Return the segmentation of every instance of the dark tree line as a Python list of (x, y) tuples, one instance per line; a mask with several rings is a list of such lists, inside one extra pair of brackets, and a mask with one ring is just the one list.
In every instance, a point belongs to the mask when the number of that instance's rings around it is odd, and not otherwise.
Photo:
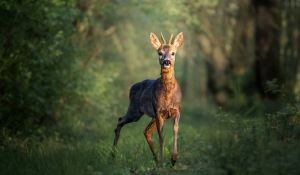
[[(276, 78), (278, 79), (278, 84), (285, 84), (286, 90), (292, 92), (298, 89), (296, 82), (296, 76), (298, 72), (299, 62), (299, 18), (295, 17), (299, 14), (300, 5), (298, 1), (255, 0), (251, 1), (230, 1), (234, 3), (228, 6), (226, 2), (220, 3), (214, 7), (203, 7), (198, 9), (203, 21), (203, 27), (205, 34), (199, 35), (198, 39), (204, 55), (207, 73), (207, 78), (206, 82), (207, 86), (208, 98), (212, 97), (212, 101), (219, 105), (228, 106), (230, 99), (240, 98), (234, 103), (243, 104), (251, 104), (251, 99), (256, 92), (264, 99), (268, 98), (274, 100), (278, 98), (278, 94), (272, 93), (265, 93), (267, 86), (266, 82)], [(210, 14), (207, 12), (212, 9), (217, 13)], [(249, 99), (247, 100), (238, 100), (240, 99)]]

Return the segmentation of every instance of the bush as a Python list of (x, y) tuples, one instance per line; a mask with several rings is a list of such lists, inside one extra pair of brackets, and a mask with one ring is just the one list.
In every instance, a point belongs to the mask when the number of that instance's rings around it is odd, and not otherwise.
[(293, 95), (289, 95), (281, 90), (276, 90), (275, 93), (281, 93), (281, 102), (284, 107), (280, 110), (272, 113), (266, 113), (264, 118), (245, 119), (237, 115), (233, 115), (220, 111), (220, 113), (215, 116), (215, 127), (223, 127), (227, 128), (225, 132), (217, 133), (211, 137), (210, 144), (204, 142), (196, 139), (196, 144), (198, 144), (200, 149), (199, 153), (201, 165), (203, 172), (214, 172), (211, 174), (299, 174), (300, 169), (297, 165), (300, 160), (300, 151), (299, 147), (300, 141), (299, 133), (300, 129), (300, 125), (299, 121), (300, 115), (299, 102), (295, 99)]

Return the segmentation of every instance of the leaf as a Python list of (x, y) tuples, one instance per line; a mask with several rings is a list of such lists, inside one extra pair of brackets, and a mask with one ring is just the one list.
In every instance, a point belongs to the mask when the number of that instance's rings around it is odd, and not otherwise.
[(266, 90), (264, 91), (265, 93), (271, 91), (271, 89)]
[(273, 84), (277, 82), (278, 79), (277, 78), (273, 78), (272, 82)]
[(272, 90), (272, 94), (273, 93), (281, 92), (281, 90)]
[(277, 83), (276, 85), (275, 83), (272, 87), (273, 90), (277, 89), (278, 87)]

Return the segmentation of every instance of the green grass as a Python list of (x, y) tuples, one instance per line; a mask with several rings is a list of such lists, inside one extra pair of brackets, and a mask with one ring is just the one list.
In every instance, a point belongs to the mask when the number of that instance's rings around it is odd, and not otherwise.
[[(199, 163), (194, 157), (197, 155), (189, 150), (199, 147), (195, 143), (195, 138), (202, 138), (202, 134), (208, 136), (210, 129), (210, 123), (204, 120), (200, 112), (198, 121), (192, 122), (189, 112), (183, 112), (180, 121), (178, 139), (178, 162), (174, 168), (169, 168), (167, 165), (165, 170), (158, 169), (153, 158), (151, 151), (143, 134), (143, 131), (151, 120), (148, 116), (144, 116), (137, 122), (131, 123), (126, 125), (122, 128), (116, 158), (111, 158), (110, 153), (114, 138), (114, 129), (117, 122), (117, 117), (113, 118), (107, 125), (99, 124), (100, 127), (93, 132), (100, 133), (98, 138), (95, 136), (88, 136), (88, 134), (92, 135), (96, 133), (85, 132), (85, 128), (90, 126), (81, 127), (74, 125), (73, 128), (77, 128), (76, 132), (79, 138), (66, 140), (66, 135), (71, 135), (65, 133), (61, 130), (52, 137), (46, 139), (41, 143), (34, 139), (23, 141), (21, 145), (18, 141), (7, 141), (0, 151), (0, 174), (81, 174), (174, 174), (186, 174), (189, 170), (189, 166)], [(173, 137), (172, 120), (165, 120), (164, 132), (165, 142), (165, 163), (170, 163), (170, 160), (173, 148)], [(158, 136), (157, 131), (152, 136), (156, 148), (159, 153)], [(68, 133), (73, 131), (66, 129)], [(80, 123), (75, 120), (74, 123)]]
[[(107, 124), (100, 123), (94, 129), (90, 130), (88, 125), (83, 125), (79, 122), (73, 122), (76, 129), (77, 136), (72, 136), (69, 129), (64, 133), (62, 129), (52, 137), (48, 137), (41, 142), (35, 139), (30, 139), (19, 141), (13, 138), (7, 137), (5, 145), (0, 147), (0, 174), (31, 174), (89, 174), (93, 175), (100, 174), (299, 174), (300, 149), (299, 134), (299, 125), (291, 126), (285, 125), (283, 132), (292, 134), (283, 141), (277, 131), (266, 126), (266, 118), (243, 118), (222, 112), (218, 115), (212, 110), (191, 109), (186, 106), (181, 115), (178, 138), (178, 161), (175, 167), (171, 168), (167, 165), (165, 169), (157, 168), (149, 147), (142, 132), (151, 120), (148, 116), (141, 117), (140, 121), (126, 125), (122, 128), (116, 158), (111, 158), (110, 153), (114, 137), (114, 128), (117, 121), (117, 117), (112, 118)], [(166, 120), (164, 128), (165, 144), (165, 163), (169, 164), (173, 147), (173, 141), (172, 120)], [(157, 150), (159, 150), (157, 131), (152, 136)], [(281, 119), (281, 115), (276, 114), (272, 118)]]
[[(135, 123), (124, 127), (123, 130), (118, 147), (117, 157), (115, 158), (110, 157), (110, 150), (112, 146), (113, 136), (111, 133), (104, 141), (102, 140), (92, 142), (84, 141), (83, 143), (69, 144), (62, 144), (55, 141), (48, 141), (36, 146), (32, 146), (30, 143), (23, 146), (21, 149), (8, 146), (4, 150), (0, 151), (0, 174), (75, 174), (134, 174), (151, 173), (167, 174), (171, 173), (178, 174), (184, 173), (188, 168), (191, 162), (190, 159), (192, 154), (188, 151), (190, 146), (193, 144), (193, 140), (190, 140), (186, 134), (191, 134), (190, 137), (197, 136), (197, 131), (195, 128), (183, 125), (182, 125), (178, 140), (179, 154), (177, 166), (172, 169), (166, 167), (165, 171), (157, 168), (149, 147), (142, 133), (143, 129), (139, 124), (144, 123), (142, 120), (141, 123)], [(165, 132), (166, 143), (165, 152), (165, 163), (171, 162), (170, 161), (172, 150), (172, 131), (170, 126), (165, 126)], [(157, 149), (159, 149), (157, 140), (157, 135), (156, 131), (153, 137)], [(171, 120), (167, 121), (171, 126)]]

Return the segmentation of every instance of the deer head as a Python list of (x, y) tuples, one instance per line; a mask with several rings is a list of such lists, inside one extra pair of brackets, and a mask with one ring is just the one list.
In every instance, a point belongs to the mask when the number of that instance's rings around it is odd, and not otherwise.
[(176, 52), (179, 46), (181, 46), (183, 42), (183, 34), (181, 31), (175, 38), (173, 44), (170, 42), (172, 42), (173, 34), (171, 36), (169, 40), (168, 44), (166, 44), (165, 40), (162, 34), (161, 33), (161, 37), (163, 42), (162, 45), (158, 38), (154, 33), (150, 33), (150, 41), (153, 47), (157, 50), (159, 57), (159, 64), (161, 65), (161, 69), (166, 71), (174, 66), (175, 62), (175, 58)]

